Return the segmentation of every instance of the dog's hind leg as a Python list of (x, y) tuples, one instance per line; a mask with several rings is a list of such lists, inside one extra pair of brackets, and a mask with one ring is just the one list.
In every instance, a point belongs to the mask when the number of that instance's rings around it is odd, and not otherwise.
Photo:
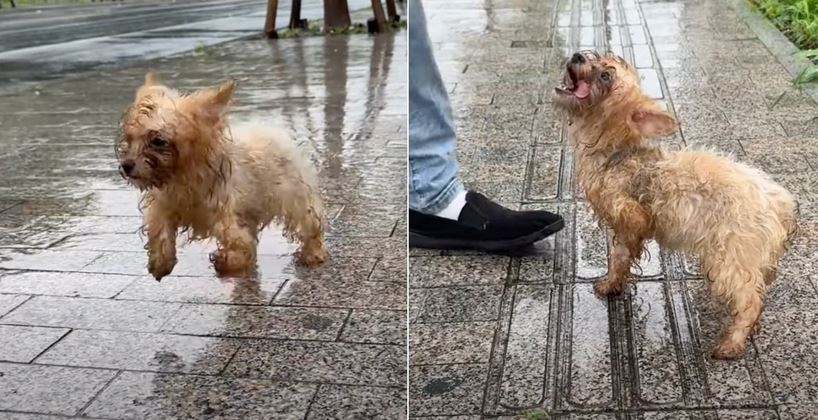
[(256, 260), (258, 228), (256, 222), (243, 220), (231, 215), (217, 222), (214, 233), (218, 242), (218, 249), (211, 255), (211, 259), (217, 272), (222, 275), (237, 275), (246, 274), (254, 268)]
[(749, 268), (732, 260), (727, 259), (720, 262), (718, 266), (706, 267), (712, 290), (714, 294), (728, 301), (731, 318), (730, 322), (724, 330), (712, 353), (713, 359), (734, 359), (742, 355), (746, 347), (746, 341), (756, 328), (760, 316), (763, 309), (763, 295), (765, 287), (764, 271), (757, 268)]

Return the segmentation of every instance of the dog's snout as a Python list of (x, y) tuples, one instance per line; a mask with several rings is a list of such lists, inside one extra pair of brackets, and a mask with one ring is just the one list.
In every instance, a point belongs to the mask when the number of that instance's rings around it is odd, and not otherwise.
[(571, 64), (581, 64), (585, 63), (585, 57), (580, 53), (575, 53), (570, 60)]
[(123, 171), (126, 175), (131, 175), (135, 167), (135, 163), (133, 160), (127, 159), (129, 160), (126, 160), (121, 163), (121, 167)]

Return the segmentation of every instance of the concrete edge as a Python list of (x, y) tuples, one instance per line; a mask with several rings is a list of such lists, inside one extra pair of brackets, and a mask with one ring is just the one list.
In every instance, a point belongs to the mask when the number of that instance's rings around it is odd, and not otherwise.
[[(749, 0), (727, 0), (727, 1), (766, 47), (787, 70), (794, 80), (806, 67), (813, 65), (808, 59), (796, 57), (794, 54), (801, 51), (765, 17), (750, 4)], [(810, 96), (817, 105), (818, 103), (818, 83), (799, 85), (800, 90)]]

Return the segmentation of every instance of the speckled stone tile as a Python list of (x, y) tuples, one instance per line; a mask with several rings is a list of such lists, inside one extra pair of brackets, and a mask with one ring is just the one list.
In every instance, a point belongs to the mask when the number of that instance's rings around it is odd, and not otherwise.
[(803, 405), (795, 405), (785, 404), (778, 407), (779, 420), (800, 420), (818, 417), (818, 405), (805, 404)]
[(39, 270), (60, 271), (76, 271), (81, 269), (99, 257), (102, 253), (94, 251), (75, 251), (67, 250), (63, 251), (43, 250), (45, 251), (17, 250), (0, 250), (0, 268), (5, 269)]
[(179, 308), (178, 304), (148, 302), (134, 302), (102, 299), (80, 299), (60, 297), (37, 296), (28, 301), (9, 314), (0, 319), (0, 324), (13, 324), (58, 327), (119, 330), (153, 332), (158, 330)]
[(340, 341), (360, 343), (385, 344), (405, 345), (406, 341), (406, 331), (407, 327), (406, 316), (406, 311), (361, 310), (356, 308), (352, 312), (340, 336)]
[(286, 341), (273, 341), (260, 340), (244, 343), (225, 371), (225, 376), (263, 378), (286, 381), (327, 382), (352, 385), (388, 386), (399, 386), (405, 382), (406, 355), (404, 346)]
[(115, 375), (116, 371), (93, 369), (0, 363), (0, 410), (25, 411), (67, 415), (71, 416), (77, 414)]
[(31, 272), (27, 271), (8, 273), (0, 276), (0, 293), (25, 293), (35, 295), (47, 295), (85, 297), (110, 298), (114, 296), (136, 280), (136, 277), (128, 276), (111, 275), (84, 273), (50, 272)]
[(576, 277), (583, 279), (595, 279), (604, 276), (607, 272), (607, 245), (606, 234), (600, 227), (593, 215), (589, 205), (582, 206), (577, 206), (575, 227), (576, 231), (575, 237), (576, 267)]
[(352, 419), (397, 420), (406, 419), (406, 393), (404, 389), (363, 387), (355, 386), (321, 385), (310, 408), (307, 420), (313, 420), (335, 419), (339, 420)]
[(778, 413), (774, 410), (768, 410), (760, 409), (752, 410), (747, 409), (743, 410), (717, 410), (718, 420), (779, 420)]
[(310, 402), (318, 386), (311, 384), (296, 384), (263, 380), (186, 375), (174, 375), (133, 372), (122, 372), (94, 401), (84, 412), (86, 416), (125, 419), (165, 420), (171, 418), (216, 418), (220, 419), (261, 418), (288, 420), (304, 419)]
[(0, 420), (67, 420), (73, 417), (54, 415), (32, 414), (17, 413), (7, 412), (0, 412)]
[(492, 284), (503, 284), (508, 274), (509, 258), (500, 256), (439, 256), (437, 257), (413, 257), (409, 258), (410, 270), (410, 287), (416, 288), (450, 286), (462, 286)]
[(235, 278), (168, 276), (158, 283), (151, 276), (140, 276), (115, 297), (118, 299), (127, 300), (197, 303), (229, 303), (247, 305), (264, 305), (269, 303), (284, 284), (285, 279), (265, 278)]
[(406, 310), (406, 286), (398, 283), (372, 282), (357, 282), (353, 279), (347, 280), (343, 278), (330, 279), (314, 278), (306, 278), (302, 280), (291, 280), (287, 282), (272, 304), (279, 305), (337, 307), (364, 309), (395, 310)]
[(716, 412), (707, 410), (693, 411), (688, 411), (674, 410), (672, 411), (665, 411), (645, 412), (642, 416), (644, 420), (716, 420), (718, 419)]
[(458, 322), (454, 323), (416, 324), (410, 326), (410, 364), (444, 364), (467, 363), (488, 363), (496, 326), (496, 322)]
[(31, 297), (30, 295), (12, 294), (0, 294), (0, 317), (8, 313), (17, 307), (22, 304)]
[(239, 345), (238, 341), (218, 338), (184, 336), (165, 334), (123, 332), (112, 331), (74, 330), (54, 346), (37, 358), (36, 363), (75, 366), (148, 371), (208, 374), (216, 374), (221, 371), (236, 351)]
[(411, 416), (419, 416), (479, 414), (481, 409), (484, 383), (489, 366), (482, 364), (459, 364), (457, 365), (422, 365), (413, 367), (409, 376), (409, 404)]
[(406, 284), (407, 270), (407, 259), (405, 258), (384, 258), (379, 260), (376, 264), (368, 280), (372, 282), (383, 282), (398, 283), (404, 285)]
[(164, 331), (179, 334), (235, 337), (242, 338), (263, 338), (317, 340), (335, 340), (349, 314), (349, 310), (343, 309), (245, 306), (233, 305), (200, 305), (184, 305), (168, 322), (162, 329)]
[(68, 332), (68, 329), (60, 328), (52, 328), (20, 326), (0, 325), (0, 361), (11, 362), (29, 363), (50, 346), (56, 342)]
[(434, 289), (427, 289), (427, 294), (421, 312), (417, 318), (416, 322), (427, 323), (450, 322), (487, 321), (496, 320), (499, 315), (500, 299), (503, 292), (503, 286), (463, 286)]
[(504, 355), (503, 371), (500, 380), (500, 403), (508, 407), (520, 407), (537, 406), (543, 401), (544, 395), (551, 395), (545, 386), (551, 339), (555, 332), (550, 320), (554, 296), (551, 286), (535, 286), (518, 286), (516, 292)]

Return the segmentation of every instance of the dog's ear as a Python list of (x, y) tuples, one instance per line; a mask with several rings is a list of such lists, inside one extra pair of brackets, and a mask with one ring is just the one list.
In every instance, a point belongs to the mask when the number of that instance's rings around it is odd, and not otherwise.
[(136, 98), (138, 99), (145, 95), (149, 91), (151, 87), (158, 86), (161, 84), (157, 75), (152, 71), (150, 71), (145, 74), (144, 81), (143, 85), (138, 88), (136, 94)]
[(672, 115), (666, 111), (660, 109), (654, 105), (648, 105), (640, 107), (631, 113), (629, 123), (642, 137), (649, 138), (663, 136), (671, 134), (678, 129), (678, 123)]
[(231, 100), (237, 84), (237, 80), (230, 80), (216, 87), (207, 88), (199, 91), (190, 96), (188, 99), (195, 110), (202, 115), (208, 118), (213, 118), (217, 119), (223, 114)]

